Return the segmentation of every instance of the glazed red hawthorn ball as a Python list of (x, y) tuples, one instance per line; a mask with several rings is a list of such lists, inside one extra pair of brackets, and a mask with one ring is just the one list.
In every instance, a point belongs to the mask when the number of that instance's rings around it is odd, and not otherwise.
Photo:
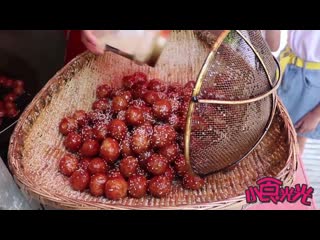
[(147, 81), (147, 77), (146, 74), (139, 72), (137, 72), (132, 75), (123, 77), (122, 82), (123, 80), (123, 86), (128, 89), (132, 88), (134, 85), (135, 84), (139, 83), (143, 83)]
[(102, 123), (106, 123), (109, 118), (109, 115), (108, 115), (101, 110), (93, 110), (88, 113), (88, 119), (90, 124), (95, 125)]
[(193, 81), (188, 81), (190, 82), (186, 83), (183, 89), (183, 95), (189, 97), (193, 96), (192, 95), (193, 90), (195, 85), (195, 82)]
[(90, 158), (82, 158), (79, 163), (79, 168), (84, 170), (88, 170), (89, 165), (91, 160)]
[(183, 90), (183, 94), (185, 98), (189, 98), (190, 99), (192, 95), (193, 89), (191, 88), (186, 88)]
[(95, 137), (95, 135), (93, 129), (89, 126), (84, 126), (81, 130), (81, 134), (83, 141), (88, 141), (86, 140), (94, 139)]
[(175, 130), (170, 125), (164, 124), (165, 125), (160, 125), (154, 126), (154, 129), (152, 138), (152, 142), (153, 146), (157, 148), (161, 148), (172, 143), (172, 142), (176, 140), (177, 134)]
[(119, 92), (116, 96), (118, 95), (119, 96), (123, 97), (127, 100), (128, 104), (132, 99), (132, 95), (130, 91), (123, 91)]
[(169, 165), (169, 166), (164, 173), (163, 176), (167, 177), (170, 181), (173, 181), (175, 177), (175, 172), (173, 168), (171, 168), (173, 167)]
[(117, 167), (115, 168), (114, 168), (108, 171), (107, 176), (108, 180), (113, 179), (119, 178), (119, 177), (123, 178), (123, 177), (119, 169)]
[(71, 176), (70, 179), (70, 183), (72, 188), (77, 191), (83, 191), (87, 188), (88, 188), (90, 180), (90, 176), (88, 172), (82, 169), (78, 169), (80, 170), (76, 170)]
[(131, 176), (128, 181), (128, 192), (131, 197), (137, 198), (141, 198), (145, 196), (147, 192), (147, 186), (148, 186), (147, 182), (147, 178), (145, 176), (137, 175), (133, 175), (135, 176)]
[(135, 89), (145, 85), (146, 90), (147, 89), (148, 81), (147, 82), (147, 77), (142, 77), (141, 79), (138, 75), (138, 77), (133, 77), (135, 78), (135, 82), (132, 87), (132, 89)]
[(152, 133), (150, 133), (149, 127), (145, 126), (140, 126), (134, 130), (131, 141), (131, 147), (134, 153), (139, 154), (141, 154), (149, 149), (150, 145), (150, 141), (151, 139)]
[(131, 156), (134, 155), (134, 154), (131, 148), (131, 140), (132, 138), (130, 134), (128, 132), (123, 140), (122, 139), (121, 146), (121, 153), (123, 157)]
[(16, 104), (12, 101), (5, 101), (4, 103), (4, 107), (6, 110), (15, 109), (17, 108)]
[(24, 84), (25, 86), (24, 81), (20, 80), (15, 80), (13, 86), (15, 88), (19, 88), (17, 87), (24, 88)]
[(152, 107), (154, 116), (159, 119), (168, 119), (172, 112), (172, 109), (170, 101), (166, 99), (162, 99), (155, 102)]
[(108, 169), (108, 167), (103, 159), (96, 157), (98, 158), (93, 158), (90, 162), (88, 168), (89, 173), (92, 174), (102, 173), (106, 173)]
[(182, 102), (178, 111), (178, 113), (183, 114), (187, 114), (189, 107), (190, 104), (188, 103), (191, 101), (187, 100), (189, 101), (182, 101)]
[(62, 119), (59, 126), (60, 133), (64, 134), (62, 135), (67, 135), (68, 133), (76, 131), (78, 127), (77, 121), (74, 119), (70, 117), (66, 117)]
[(141, 99), (134, 99), (136, 100), (133, 100), (130, 102), (130, 106), (139, 108), (140, 110), (142, 107), (146, 107), (147, 105), (145, 101)]
[(135, 82), (135, 79), (131, 76), (133, 75), (128, 75), (130, 76), (125, 76), (122, 78), (122, 82), (125, 89), (131, 89)]
[(5, 108), (0, 106), (0, 118), (2, 118), (6, 116), (6, 109)]
[(196, 82), (194, 81), (189, 81), (185, 84), (184, 88), (189, 88), (193, 89), (195, 86)]
[(181, 134), (179, 134), (177, 138), (177, 142), (179, 146), (182, 151), (184, 150), (184, 136)]
[(139, 166), (137, 169), (137, 173), (135, 175), (141, 176), (145, 176), (146, 178), (150, 177), (150, 174), (147, 172), (148, 171), (143, 168)]
[(102, 173), (98, 173), (94, 175), (91, 178), (89, 185), (90, 193), (94, 196), (99, 197), (97, 196), (102, 196), (104, 195), (105, 185), (107, 178), (106, 174)]
[(59, 163), (59, 171), (66, 176), (71, 176), (79, 167), (78, 159), (70, 154), (65, 154), (61, 159)]
[(147, 165), (146, 167), (146, 162), (149, 157), (154, 154), (154, 151), (152, 150), (148, 150), (150, 151), (147, 151), (143, 153), (138, 156), (139, 165), (142, 169), (146, 169)]
[(125, 177), (128, 178), (136, 173), (139, 166), (138, 161), (138, 159), (134, 157), (130, 156), (123, 158), (120, 162), (120, 166), (119, 164), (121, 174)]
[(102, 85), (98, 87), (96, 91), (96, 95), (98, 99), (107, 98), (110, 96), (112, 90), (110, 86), (106, 85)]
[(169, 163), (173, 162), (177, 157), (179, 154), (179, 148), (177, 144), (176, 143), (172, 143), (172, 144), (165, 146), (160, 149), (159, 148), (159, 153), (167, 159)]
[(111, 138), (106, 138), (102, 143), (100, 149), (100, 156), (108, 163), (114, 163), (118, 158), (120, 154), (120, 148), (119, 144), (115, 139)]
[(146, 161), (146, 166), (148, 171), (154, 175), (160, 175), (164, 173), (168, 167), (168, 162), (166, 158), (159, 154), (152, 154)]
[(98, 99), (100, 100), (96, 100), (92, 105), (92, 109), (95, 110), (99, 110), (104, 111), (108, 109), (110, 105), (109, 106), (109, 101), (106, 99)]
[(163, 197), (167, 196), (170, 193), (171, 189), (171, 181), (166, 177), (162, 175), (158, 176), (156, 176), (151, 179), (149, 183), (148, 189), (152, 196), (160, 198)]
[(88, 118), (86, 112), (83, 110), (79, 110), (75, 111), (72, 117), (76, 120), (79, 127), (81, 127), (85, 125), (86, 123), (87, 125)]
[(182, 89), (183, 88), (181, 84), (175, 83), (170, 83), (172, 84), (168, 85), (167, 92), (169, 93), (173, 93), (171, 92), (176, 93), (180, 95), (181, 95)]
[(177, 113), (180, 108), (181, 104), (177, 99), (170, 99), (172, 98), (168, 99), (171, 105), (172, 111), (172, 112)]
[(141, 72), (135, 72), (132, 76), (135, 81), (135, 83), (137, 83), (146, 82), (147, 80), (147, 75)]
[(111, 137), (112, 137), (119, 141), (123, 139), (126, 136), (128, 129), (124, 121), (117, 119), (113, 119), (109, 124), (109, 130)]
[(160, 99), (169, 99), (167, 93), (165, 92), (158, 92)]
[(109, 178), (105, 184), (105, 195), (108, 199), (113, 200), (118, 200), (127, 196), (128, 184), (123, 177), (117, 177), (119, 178), (110, 179)]
[(133, 99), (137, 99), (142, 98), (144, 94), (148, 91), (147, 87), (148, 83), (146, 82), (141, 82), (134, 84), (132, 88), (132, 95)]
[(2, 99), (6, 102), (13, 102), (19, 97), (14, 93), (9, 93)]
[(109, 98), (112, 99), (116, 96), (120, 95), (121, 92), (125, 90), (126, 89), (120, 88), (112, 88)]
[(72, 132), (68, 134), (64, 141), (64, 145), (66, 148), (68, 150), (72, 152), (77, 152), (80, 148), (82, 144), (82, 138), (80, 134), (73, 132)]
[(152, 91), (147, 91), (142, 97), (143, 100), (147, 103), (151, 105), (153, 105), (156, 101), (160, 100), (160, 97), (158, 92)]
[(8, 110), (12, 108), (16, 108), (16, 104), (12, 101), (5, 101), (4, 104), (5, 108)]
[(148, 123), (145, 123), (138, 128), (143, 129), (144, 129), (145, 132), (151, 137), (153, 133), (153, 126), (152, 124), (147, 122)]
[(7, 88), (12, 88), (14, 85), (14, 81), (12, 79), (6, 78), (3, 84), (4, 87)]
[(126, 112), (127, 111), (123, 110), (119, 112), (118, 113), (116, 117), (116, 119), (118, 119), (124, 121), (125, 121), (126, 117), (125, 118)]
[(182, 97), (181, 91), (183, 91), (179, 89), (177, 90), (173, 90), (170, 85), (168, 88), (168, 90), (167, 94), (168, 98), (179, 101), (181, 100), (183, 96)]
[(99, 142), (97, 140), (91, 139), (89, 139), (84, 141), (80, 149), (80, 152), (82, 156), (87, 157), (91, 157), (96, 156), (99, 152)]
[(176, 114), (171, 114), (169, 118), (168, 119), (168, 123), (177, 131), (181, 130), (182, 129), (181, 124), (181, 122), (179, 116)]
[(198, 190), (202, 188), (204, 185), (204, 181), (201, 177), (191, 174), (188, 173), (183, 176), (183, 186), (188, 189), (194, 190)]
[(131, 106), (131, 107), (128, 108), (126, 112), (126, 122), (130, 125), (134, 126), (138, 126), (142, 124), (144, 121), (144, 116), (143, 112), (140, 108)]
[(24, 94), (25, 92), (24, 88), (22, 87), (16, 87), (13, 89), (13, 93), (18, 96), (20, 96)]
[(143, 79), (140, 79), (136, 80), (136, 81), (132, 87), (131, 93), (132, 92), (134, 96), (134, 90), (136, 90), (140, 88), (140, 89), (142, 88), (146, 90), (149, 90), (147, 89), (148, 83), (148, 81)]
[(109, 126), (107, 124), (101, 123), (102, 124), (98, 124), (92, 129), (94, 138), (101, 142), (102, 141), (106, 138), (109, 132)]
[(119, 111), (126, 110), (128, 107), (129, 103), (124, 96), (115, 96), (112, 101), (112, 105), (111, 108), (113, 112), (118, 113)]
[(6, 81), (6, 77), (2, 76), (0, 76), (0, 87), (3, 86), (5, 81)]
[(166, 85), (162, 83), (159, 79), (152, 79), (148, 84), (148, 89), (151, 90), (159, 92), (162, 92), (166, 90)]
[(142, 112), (143, 110), (144, 119), (144, 123), (148, 123), (152, 124), (156, 122), (156, 121), (153, 115), (152, 108), (148, 107), (141, 107)]
[(185, 159), (184, 157), (185, 156), (181, 154), (175, 159), (174, 164), (174, 165), (176, 172), (179, 176), (184, 176), (187, 172), (188, 174), (189, 169)]
[(11, 109), (7, 109), (6, 114), (7, 117), (12, 118), (16, 117), (19, 113), (20, 111), (15, 108), (9, 108)]

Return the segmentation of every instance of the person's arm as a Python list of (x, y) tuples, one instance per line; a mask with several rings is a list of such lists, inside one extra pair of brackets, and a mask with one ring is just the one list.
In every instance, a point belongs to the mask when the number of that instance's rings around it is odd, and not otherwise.
[(98, 44), (97, 43), (97, 39), (95, 35), (93, 34), (92, 30), (82, 30), (81, 39), (83, 43), (87, 48), (90, 51), (95, 54), (102, 54), (104, 53), (104, 49), (99, 48)]
[(314, 131), (316, 128), (320, 123), (320, 104), (318, 104), (314, 109), (306, 114), (295, 126), (297, 133), (306, 133)]
[(280, 39), (281, 31), (279, 30), (264, 30), (265, 34), (265, 40), (267, 43), (271, 51), (274, 52), (278, 50), (280, 46)]

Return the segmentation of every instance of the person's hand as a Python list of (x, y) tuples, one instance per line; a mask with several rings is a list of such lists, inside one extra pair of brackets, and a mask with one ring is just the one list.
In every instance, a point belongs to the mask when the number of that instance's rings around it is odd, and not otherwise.
[(316, 129), (316, 128), (320, 122), (320, 117), (318, 113), (314, 111), (312, 111), (308, 113), (300, 120), (298, 122), (295, 126), (297, 133), (298, 133), (302, 134), (311, 132)]
[(280, 46), (281, 32), (280, 30), (262, 30), (260, 31), (264, 31), (265, 35), (265, 40), (269, 47), (272, 52), (277, 52)]
[(82, 30), (81, 37), (81, 39), (83, 43), (87, 48), (90, 51), (95, 54), (99, 55), (104, 53), (104, 49), (100, 48), (97, 43), (98, 43), (96, 36), (93, 34), (92, 30)]

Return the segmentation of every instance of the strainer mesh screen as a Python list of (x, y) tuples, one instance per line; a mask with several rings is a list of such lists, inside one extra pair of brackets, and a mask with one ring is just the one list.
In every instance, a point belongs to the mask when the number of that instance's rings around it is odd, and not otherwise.
[[(193, 170), (199, 174), (206, 174), (223, 169), (233, 164), (245, 156), (255, 145), (259, 140), (265, 131), (272, 113), (273, 103), (272, 94), (261, 100), (250, 103), (226, 105), (227, 104), (196, 103), (191, 119), (190, 152), (190, 160), (192, 164)], [(271, 79), (272, 84), (274, 83), (276, 65), (271, 53), (258, 31), (248, 31), (239, 31), (249, 42), (254, 48), (261, 58), (262, 63), (256, 54), (245, 40), (235, 31), (230, 32), (218, 49), (214, 58), (208, 68), (197, 99), (240, 100), (250, 99), (263, 94), (272, 89), (263, 65), (264, 64)]]

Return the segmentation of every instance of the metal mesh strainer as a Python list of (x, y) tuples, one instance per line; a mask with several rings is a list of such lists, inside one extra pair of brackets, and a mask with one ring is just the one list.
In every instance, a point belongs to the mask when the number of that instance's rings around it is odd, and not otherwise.
[(185, 153), (186, 159), (193, 171), (199, 174), (207, 174), (228, 168), (242, 159), (253, 150), (263, 137), (270, 125), (275, 111), (275, 92), (279, 83), (280, 75), (276, 80), (277, 63), (263, 39), (259, 31), (251, 30), (232, 31), (224, 30), (216, 37), (209, 31), (196, 31), (197, 36), (211, 46), (211, 50), (204, 63), (198, 77), (189, 106), (185, 134)]

